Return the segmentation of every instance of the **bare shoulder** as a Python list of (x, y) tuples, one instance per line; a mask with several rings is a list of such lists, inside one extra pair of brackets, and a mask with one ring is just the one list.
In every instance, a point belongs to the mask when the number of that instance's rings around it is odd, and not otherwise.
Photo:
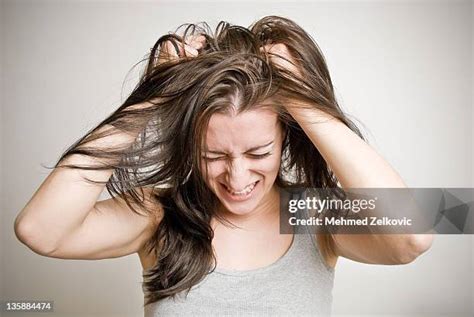
[(157, 262), (157, 258), (154, 252), (148, 253), (145, 249), (144, 247), (143, 247), (139, 249), (137, 253), (139, 257), (140, 262), (143, 270), (146, 270), (154, 266), (155, 266), (156, 262)]
[[(163, 210), (162, 205), (152, 199), (151, 198), (148, 207), (149, 210), (153, 211), (153, 215), (149, 224), (148, 233), (144, 236), (136, 253), (138, 254), (141, 265), (143, 270), (149, 269), (155, 265), (157, 260), (155, 252), (148, 252), (146, 246), (149, 241), (152, 237), (156, 230), (163, 216)], [(148, 197), (153, 198), (153, 189), (146, 189), (145, 193)]]
[(318, 246), (319, 249), (327, 266), (332, 268), (334, 269), (336, 265), (338, 257), (336, 253), (334, 251), (334, 244), (333, 246), (334, 241), (331, 235), (329, 234), (316, 234), (316, 239)]

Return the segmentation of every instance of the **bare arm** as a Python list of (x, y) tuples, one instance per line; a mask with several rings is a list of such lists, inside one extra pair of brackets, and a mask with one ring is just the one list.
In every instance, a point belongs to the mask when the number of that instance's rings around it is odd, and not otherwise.
[[(122, 198), (97, 201), (106, 184), (97, 185), (86, 182), (84, 178), (105, 182), (111, 177), (113, 170), (84, 170), (56, 168), (52, 171), (17, 217), (15, 221), (15, 232), (20, 241), (37, 253), (51, 257), (77, 259), (97, 259), (117, 257), (141, 251), (144, 243), (150, 239), (161, 219), (162, 209), (158, 202), (152, 200), (151, 189), (143, 188), (144, 192), (143, 202), (150, 214), (142, 210), (140, 215), (136, 214), (127, 206)], [(138, 130), (136, 134), (117, 133), (89, 142), (86, 146), (113, 148), (117, 147), (126, 148), (135, 140), (138, 134)], [(180, 55), (197, 56), (197, 48), (202, 47), (205, 37), (189, 37), (189, 45), (179, 46)], [(82, 155), (75, 154), (65, 159), (61, 164), (86, 165), (96, 165), (97, 161)], [(170, 42), (165, 42), (164, 50), (160, 50), (159, 63), (166, 62), (179, 57)], [(131, 106), (130, 109), (147, 107), (151, 104), (147, 102)], [(104, 130), (111, 127), (104, 126)]]
[[(373, 149), (350, 129), (340, 121), (318, 110), (298, 107), (289, 104), (286, 108), (291, 115), (299, 124), (333, 171), (343, 188), (404, 188), (406, 185), (396, 171)], [(334, 267), (339, 255), (359, 262), (375, 264), (402, 264), (411, 262), (418, 256), (430, 248), (434, 238), (433, 234), (344, 234), (318, 235), (318, 240), (323, 252), (323, 255), (330, 266)], [(271, 53), (271, 59), (278, 67), (288, 70), (298, 77), (303, 77), (296, 62), (284, 44), (279, 43), (267, 45), (261, 49)]]
[[(16, 218), (15, 223), (15, 232), (20, 241), (37, 253), (49, 256), (76, 258), (115, 257), (134, 250), (138, 241), (142, 239), (148, 234), (153, 223), (149, 217), (136, 215), (124, 204), (111, 199), (98, 202), (97, 201), (106, 184), (92, 184), (85, 181), (84, 177), (99, 181), (108, 181), (114, 170), (81, 170), (65, 168), (55, 168), (48, 176)], [(92, 141), (86, 145), (97, 148), (106, 147), (128, 147), (135, 139), (137, 135), (118, 132), (112, 135)], [(97, 161), (84, 155), (74, 154), (61, 161), (59, 166), (64, 164), (87, 165), (97, 165)], [(137, 106), (146, 106), (145, 103)], [(106, 126), (102, 129), (111, 128)]]
[[(290, 112), (300, 124), (338, 178), (343, 188), (402, 188), (406, 186), (395, 170), (374, 150), (351, 130), (340, 121), (318, 111), (306, 109), (291, 109)], [(433, 234), (335, 234), (328, 237), (327, 245), (329, 250), (327, 252), (332, 254), (333, 266), (338, 255), (360, 262), (375, 264), (404, 264), (412, 261), (431, 246), (433, 239)], [(307, 121), (315, 121), (320, 123), (312, 124)]]

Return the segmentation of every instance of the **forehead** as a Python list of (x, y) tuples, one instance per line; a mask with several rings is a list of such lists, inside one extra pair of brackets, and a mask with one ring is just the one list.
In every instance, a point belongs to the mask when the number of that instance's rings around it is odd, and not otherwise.
[(242, 150), (267, 143), (275, 139), (279, 131), (278, 118), (278, 114), (267, 108), (258, 108), (242, 112), (242, 113), (235, 115), (216, 113), (211, 116), (206, 133), (205, 144), (209, 150), (220, 150), (224, 151)]

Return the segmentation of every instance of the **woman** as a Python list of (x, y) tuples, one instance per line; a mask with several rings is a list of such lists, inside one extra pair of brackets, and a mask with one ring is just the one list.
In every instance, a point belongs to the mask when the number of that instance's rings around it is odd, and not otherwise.
[[(161, 37), (150, 51), (146, 69), (137, 86), (125, 102), (114, 113), (70, 147), (60, 158), (54, 169), (15, 220), (15, 231), (19, 239), (37, 253), (51, 257), (69, 259), (105, 259), (137, 253), (144, 268), (145, 315), (208, 315), (219, 314), (326, 315), (330, 313), (334, 269), (339, 256), (366, 263), (399, 264), (411, 262), (431, 245), (432, 235), (279, 234), (280, 199), (287, 199), (288, 187), (337, 188), (406, 187), (401, 178), (363, 139), (357, 128), (342, 112), (336, 101), (330, 76), (322, 53), (308, 34), (294, 22), (282, 17), (266, 16), (247, 28), (220, 23), (213, 34), (206, 25), (188, 25), (182, 35), (170, 34)], [(104, 188), (115, 198), (97, 201)]]

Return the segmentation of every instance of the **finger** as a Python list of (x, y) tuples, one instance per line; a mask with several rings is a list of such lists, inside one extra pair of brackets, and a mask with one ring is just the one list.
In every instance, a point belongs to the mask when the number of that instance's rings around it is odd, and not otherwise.
[(173, 56), (178, 56), (178, 55), (180, 52), (179, 48), (179, 44), (175, 41), (171, 40), (167, 40), (162, 44), (161, 53), (165, 53), (166, 55)]
[(189, 45), (185, 45), (184, 48), (184, 56), (197, 56), (198, 54), (198, 50), (193, 47)]
[(195, 49), (191, 46), (187, 44), (184, 44), (184, 49), (183, 47), (183, 43), (179, 41), (168, 41), (171, 43), (169, 43), (167, 48), (168, 52), (172, 52), (171, 55), (175, 56), (173, 57), (178, 57), (193, 56), (197, 55), (197, 50)]
[(172, 54), (177, 57), (179, 56), (181, 52), (180, 48), (180, 44), (175, 41), (169, 41), (168, 50), (168, 52), (174, 52), (170, 54)]
[(273, 48), (274, 44), (267, 44), (265, 45), (260, 47), (260, 50), (266, 52), (271, 52), (272, 48)]
[(190, 36), (189, 40), (187, 42), (188, 44), (197, 49), (201, 48), (203, 47), (206, 40), (206, 37), (203, 35), (192, 35), (194, 36)]
[(160, 54), (161, 59), (166, 60), (171, 60), (176, 59), (180, 57), (190, 57), (199, 55), (197, 49), (199, 49), (201, 44), (196, 40), (200, 40), (199, 36), (194, 36), (192, 37), (187, 37), (188, 41), (191, 41), (192, 43), (182, 45), (184, 44), (182, 42), (175, 39), (171, 39), (167, 41), (163, 44), (163, 48)]

